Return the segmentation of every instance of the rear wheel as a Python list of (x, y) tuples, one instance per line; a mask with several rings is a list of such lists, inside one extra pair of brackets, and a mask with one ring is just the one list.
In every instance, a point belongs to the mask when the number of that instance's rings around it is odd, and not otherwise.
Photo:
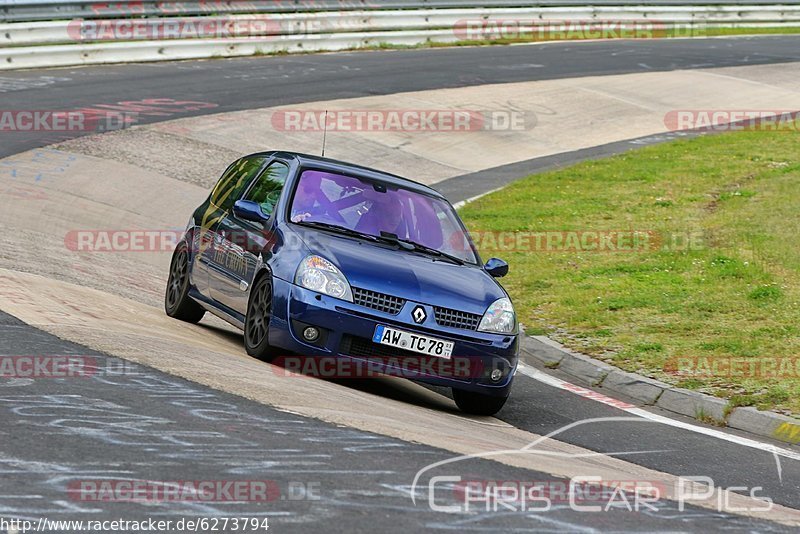
[(271, 317), (272, 299), (272, 285), (270, 276), (266, 275), (259, 279), (251, 292), (245, 321), (244, 338), (246, 351), (250, 355), (263, 360), (269, 360), (276, 355), (275, 349), (268, 344), (269, 330), (269, 325)]
[(194, 323), (200, 322), (206, 311), (196, 302), (189, 297), (189, 257), (188, 248), (185, 242), (181, 242), (173, 254), (170, 268), (170, 272), (165, 293), (165, 310), (168, 316), (187, 322)]
[(500, 397), (492, 396), (453, 388), (452, 392), (454, 400), (459, 408), (463, 412), (475, 415), (493, 415), (500, 411), (508, 399), (508, 396)]

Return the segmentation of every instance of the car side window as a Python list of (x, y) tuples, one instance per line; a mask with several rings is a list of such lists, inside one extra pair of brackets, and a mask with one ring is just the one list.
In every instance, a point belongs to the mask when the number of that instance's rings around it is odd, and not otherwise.
[(244, 199), (245, 200), (253, 201), (259, 204), (262, 212), (266, 215), (272, 215), (286, 181), (289, 174), (289, 167), (285, 164), (281, 162), (274, 162), (265, 169), (248, 192)]
[(228, 168), (222, 176), (212, 191), (210, 200), (217, 207), (225, 211), (230, 211), (234, 203), (242, 194), (252, 179), (263, 165), (267, 158), (263, 156), (244, 157), (237, 161)]

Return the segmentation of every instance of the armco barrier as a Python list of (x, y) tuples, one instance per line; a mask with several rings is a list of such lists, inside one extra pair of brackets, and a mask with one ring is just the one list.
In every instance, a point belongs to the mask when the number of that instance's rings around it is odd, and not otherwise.
[[(755, 27), (800, 26), (800, 5), (757, 4), (691, 5), (674, 0), (668, 5), (600, 5), (559, 5), (570, 1), (546, 2), (544, 7), (514, 7), (516, 0), (487, 0), (480, 2), (461, 0), (364, 2), (353, 0), (292, 1), (272, 0), (209, 2), (140, 2), (104, 4), (91, 4), (74, 0), (0, 0), (0, 5), (8, 19), (18, 20), (35, 8), (43, 17), (47, 9), (56, 9), (55, 13), (99, 13), (110, 5), (116, 10), (98, 18), (84, 17), (50, 20), (0, 23), (0, 70), (90, 64), (241, 56), (282, 52), (300, 52), (349, 49), (386, 45), (418, 45), (432, 42), (441, 43), (469, 40), (472, 35), (464, 27), (466, 22), (491, 25), (515, 21), (518, 30), (528, 31), (552, 24), (613, 24), (620, 28), (654, 28), (663, 35), (672, 30), (686, 36), (702, 34), (702, 29), (714, 27)], [(141, 12), (137, 15), (125, 10), (134, 6)], [(478, 4), (498, 7), (473, 7)]]
[(551, 7), (622, 6), (650, 7), (657, 6), (677, 6), (682, 7), (694, 5), (711, 6), (762, 5), (796, 5), (797, 1), (776, 2), (772, 0), (613, 0), (385, 0), (114, 0), (108, 1), (86, 0), (0, 0), (0, 22), (13, 22), (80, 18), (106, 18), (152, 16), (186, 16), (215, 14), (312, 12), (366, 10), (466, 8)]

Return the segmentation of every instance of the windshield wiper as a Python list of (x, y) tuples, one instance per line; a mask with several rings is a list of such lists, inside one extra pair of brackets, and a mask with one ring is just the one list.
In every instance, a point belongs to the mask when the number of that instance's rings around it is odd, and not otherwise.
[(341, 226), (329, 223), (314, 221), (302, 221), (295, 224), (327, 230), (345, 235), (366, 239), (375, 242), (382, 242), (395, 245), (404, 250), (422, 252), (437, 257), (445, 259), (458, 265), (464, 265), (465, 261), (457, 257), (428, 246), (409, 240), (401, 239), (395, 234), (382, 231), (380, 236), (369, 234)]
[(438, 257), (446, 259), (458, 265), (464, 265), (465, 261), (453, 255), (446, 253), (434, 248), (406, 239), (401, 239), (395, 234), (382, 231), (381, 234), (381, 238), (387, 241), (395, 243), (406, 250), (411, 250), (426, 253)]
[(354, 237), (362, 238), (374, 241), (378, 241), (378, 237), (373, 235), (364, 233), (341, 226), (324, 222), (312, 221), (303, 221), (296, 224), (310, 227), (322, 229)]

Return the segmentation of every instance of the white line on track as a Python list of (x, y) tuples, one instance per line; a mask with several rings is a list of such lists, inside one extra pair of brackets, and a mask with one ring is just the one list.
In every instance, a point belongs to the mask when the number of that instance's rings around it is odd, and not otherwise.
[(464, 200), (457, 202), (453, 205), (454, 209), (458, 210), (465, 205), (474, 201), (482, 197), (498, 191), (499, 191), (505, 187), (499, 187), (474, 196)]
[(553, 376), (520, 362), (518, 368), (519, 372), (533, 379), (556, 388), (568, 391), (585, 398), (617, 408), (627, 413), (647, 419), (651, 421), (696, 433), (785, 457), (791, 459), (800, 461), (800, 452), (790, 450), (725, 432), (680, 421), (652, 413), (636, 406), (607, 396), (592, 390), (575, 385)]

